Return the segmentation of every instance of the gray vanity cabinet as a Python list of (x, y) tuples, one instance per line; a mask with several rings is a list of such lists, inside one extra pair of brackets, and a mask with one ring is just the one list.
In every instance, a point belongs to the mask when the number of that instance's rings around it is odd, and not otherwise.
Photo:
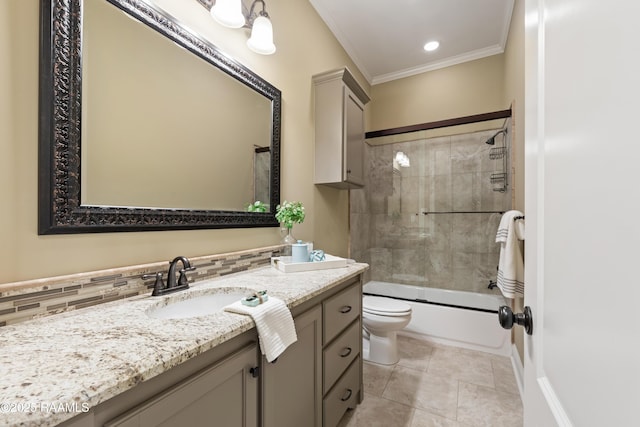
[(363, 186), (363, 160), (365, 135), (364, 114), (364, 106), (370, 99), (346, 67), (344, 68), (312, 76), (315, 89), (315, 160), (314, 183), (327, 185), (339, 188), (358, 188)]
[(335, 427), (348, 409), (354, 409), (363, 398), (362, 356), (362, 325), (361, 321), (362, 305), (362, 289), (359, 279), (352, 282), (350, 286), (322, 302), (323, 313), (323, 427)]
[(254, 427), (258, 426), (257, 410), (258, 406), (258, 380), (251, 375), (251, 368), (257, 366), (257, 357), (258, 353), (256, 344), (251, 344), (238, 352), (163, 392), (149, 401), (104, 425), (106, 427), (142, 427), (201, 426), (208, 425)]
[(322, 427), (321, 393), (322, 381), (322, 313), (320, 305), (295, 317), (295, 323), (298, 340), (293, 344), (272, 364), (263, 359), (262, 388), (263, 393), (262, 402), (263, 427)]
[(348, 409), (353, 408), (362, 400), (362, 369), (361, 350), (362, 342), (361, 309), (362, 294), (361, 275), (342, 283), (320, 299), (313, 300), (314, 307), (294, 317), (299, 340), (286, 350), (275, 363), (267, 363), (263, 358), (262, 401), (263, 427), (335, 427)]
[(335, 427), (348, 408), (354, 408), (362, 399), (362, 331), (361, 324), (362, 276), (358, 275), (335, 285), (330, 289), (292, 308), (298, 340), (293, 344), (273, 363), (268, 363), (260, 353), (257, 332), (254, 328), (218, 345), (211, 349), (94, 407), (87, 413), (79, 415), (63, 423), (64, 427), (184, 427), (188, 426), (261, 427)]

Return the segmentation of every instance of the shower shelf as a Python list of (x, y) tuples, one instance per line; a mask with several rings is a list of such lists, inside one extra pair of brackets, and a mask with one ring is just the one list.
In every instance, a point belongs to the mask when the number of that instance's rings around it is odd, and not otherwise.
[(490, 179), (491, 183), (501, 183), (505, 181), (507, 177), (507, 174), (505, 173), (493, 173), (492, 175), (491, 173)]
[(493, 173), (490, 177), (490, 182), (493, 184), (500, 184), (500, 186), (496, 187), (493, 188), (493, 191), (502, 193), (506, 192), (507, 186), (507, 173)]
[[(492, 137), (485, 142), (493, 147), (489, 149), (488, 154), (490, 160), (496, 160), (494, 172), (490, 174), (490, 181), (493, 191), (504, 193), (507, 191), (509, 178), (508, 175), (508, 165), (509, 149), (508, 151), (509, 142), (507, 138), (507, 128), (505, 128), (500, 130)], [(502, 133), (503, 139), (496, 141), (494, 138)], [(503, 144), (498, 144), (500, 142)]]
[(489, 158), (493, 160), (496, 160), (501, 159), (505, 156), (506, 152), (506, 147), (498, 147), (490, 149), (489, 154)]

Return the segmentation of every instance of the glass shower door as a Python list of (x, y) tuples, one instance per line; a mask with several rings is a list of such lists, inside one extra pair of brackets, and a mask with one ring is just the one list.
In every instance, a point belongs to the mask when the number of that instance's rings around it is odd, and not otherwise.
[[(365, 146), (365, 189), (351, 191), (351, 253), (354, 258), (370, 264), (368, 277), (371, 281), (397, 285), (408, 285), (386, 294), (402, 298), (433, 300), (436, 296), (431, 290), (437, 289), (444, 299), (450, 299), (449, 291), (498, 295), (499, 291), (489, 286), (495, 280), (500, 248), (495, 242), (495, 235), (502, 213), (511, 207), (511, 194), (507, 172), (508, 137), (503, 133), (496, 136), (497, 129), (493, 130), (427, 139), (418, 139), (397, 143)], [(505, 155), (499, 158), (496, 154), (498, 147), (503, 147)], [(504, 174), (504, 181), (496, 182), (495, 175)], [(492, 137), (494, 144), (488, 145)]]

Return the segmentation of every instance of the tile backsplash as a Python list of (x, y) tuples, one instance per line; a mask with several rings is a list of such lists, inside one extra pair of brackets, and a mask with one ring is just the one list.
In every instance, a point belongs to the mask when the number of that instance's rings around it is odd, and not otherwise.
[[(141, 275), (162, 271), (166, 282), (169, 261), (75, 274), (0, 285), (0, 326), (12, 324), (38, 317), (88, 307), (144, 294), (150, 292), (156, 278), (142, 280)], [(270, 257), (279, 255), (281, 246), (274, 246), (235, 252), (190, 258), (191, 264), (197, 269), (187, 274), (191, 283), (270, 265)]]

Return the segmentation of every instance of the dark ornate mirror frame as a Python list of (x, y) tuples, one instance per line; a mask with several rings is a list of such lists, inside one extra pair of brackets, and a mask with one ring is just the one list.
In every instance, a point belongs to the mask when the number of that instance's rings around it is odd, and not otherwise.
[(166, 14), (139, 0), (106, 0), (142, 22), (272, 101), (271, 160), (270, 201), (272, 213), (259, 213), (232, 211), (134, 208), (82, 206), (80, 198), (81, 102), (82, 72), (81, 68), (82, 0), (41, 0), (39, 123), (39, 191), (38, 234), (47, 234), (225, 228), (278, 226), (274, 207), (280, 203), (280, 150), (281, 92), (244, 66), (220, 52), (217, 48), (186, 30)]

